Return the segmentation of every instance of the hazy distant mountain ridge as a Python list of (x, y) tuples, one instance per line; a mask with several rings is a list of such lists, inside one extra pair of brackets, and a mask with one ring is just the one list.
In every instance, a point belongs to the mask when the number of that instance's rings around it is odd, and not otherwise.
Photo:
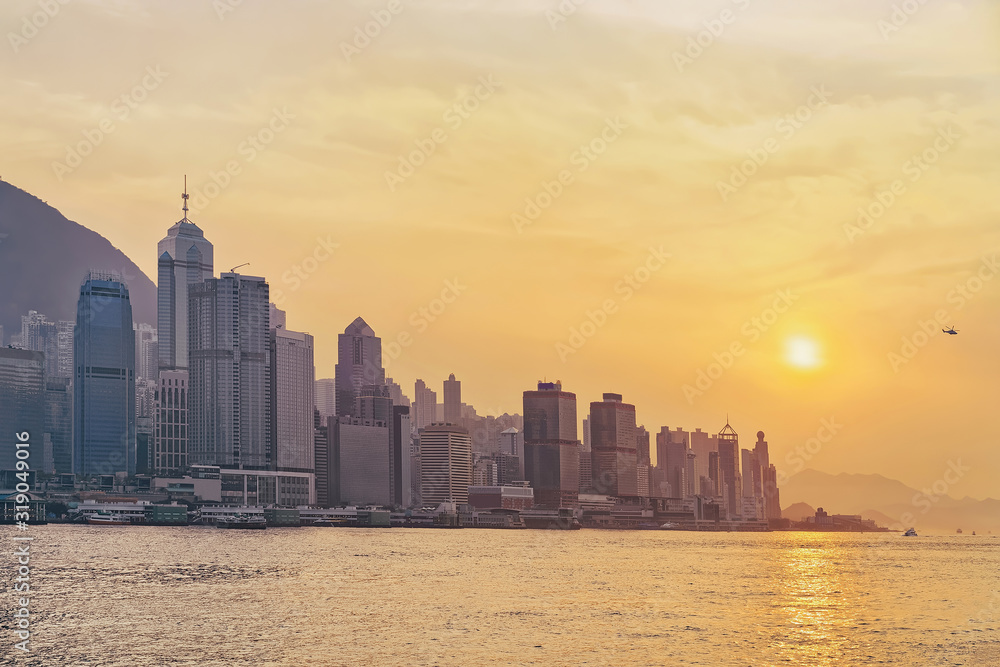
[(854, 474), (844, 473), (833, 475), (810, 469), (806, 469), (791, 477), (780, 487), (781, 499), (787, 510), (800, 509), (798, 504), (824, 508), (829, 514), (860, 514), (888, 527), (911, 526), (952, 533), (960, 527), (966, 532), (1000, 532), (1000, 500), (992, 499), (978, 500), (967, 497), (956, 499), (946, 494), (937, 494), (942, 488), (921, 490), (911, 488), (899, 481), (876, 474)]
[(21, 330), (20, 317), (30, 309), (39, 311), (51, 320), (75, 320), (80, 285), (90, 269), (110, 270), (122, 274), (129, 288), (134, 321), (156, 324), (156, 295), (154, 283), (124, 254), (99, 234), (66, 218), (57, 210), (36, 197), (4, 181), (0, 181), (0, 304), (0, 323), (4, 328), (5, 343)]

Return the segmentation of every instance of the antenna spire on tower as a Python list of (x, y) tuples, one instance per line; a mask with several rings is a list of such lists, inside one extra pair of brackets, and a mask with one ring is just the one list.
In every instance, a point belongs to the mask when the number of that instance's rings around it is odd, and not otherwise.
[(188, 209), (189, 211), (188, 204), (189, 194), (187, 193), (186, 176), (185, 174), (184, 179), (184, 191), (182, 195), (183, 205), (182, 209), (184, 213), (183, 221), (188, 221), (187, 215)]

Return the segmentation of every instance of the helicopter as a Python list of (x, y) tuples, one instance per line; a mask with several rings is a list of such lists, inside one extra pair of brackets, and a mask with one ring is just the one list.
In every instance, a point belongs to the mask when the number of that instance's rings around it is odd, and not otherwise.
[(950, 335), (957, 335), (959, 331), (953, 328), (955, 327), (951, 326), (945, 329), (941, 329), (943, 330), (941, 331)]

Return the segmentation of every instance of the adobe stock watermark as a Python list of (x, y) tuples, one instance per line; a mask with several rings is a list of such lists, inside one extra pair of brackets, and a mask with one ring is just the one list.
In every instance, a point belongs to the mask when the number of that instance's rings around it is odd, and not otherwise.
[[(395, 192), (398, 186), (415, 173), (436, 151), (439, 144), (443, 144), (449, 137), (448, 131), (443, 127), (434, 127), (428, 136), (414, 140), (415, 148), (407, 153), (398, 155), (396, 170), (385, 170), (384, 176), (390, 192)], [(502, 83), (495, 80), (493, 74), (478, 77), (477, 83), (472, 92), (455, 101), (442, 115), (443, 123), (453, 131), (458, 130), (471, 115), (480, 108), (481, 103), (493, 96)]]
[[(706, 49), (710, 48), (723, 34), (727, 26), (732, 25), (737, 20), (737, 15), (731, 8), (723, 8), (715, 18), (702, 21), (703, 29), (688, 38), (685, 48), (681, 51), (673, 51), (672, 57), (678, 72), (681, 73), (703, 55)], [(730, 0), (739, 10), (744, 11), (750, 6), (750, 0)]]
[[(316, 243), (311, 252), (300, 261), (295, 263), (281, 274), (281, 280), (289, 292), (296, 292), (304, 282), (317, 272), (322, 265), (331, 259), (335, 250), (341, 245), (332, 241), (329, 234), (325, 238), (317, 237)], [(278, 289), (272, 289), (271, 293), (272, 301), (279, 306), (283, 303), (286, 297), (285, 291)]]
[(671, 255), (663, 251), (662, 247), (656, 248), (649, 246), (647, 257), (630, 272), (624, 275), (614, 286), (614, 293), (620, 296), (620, 301), (616, 298), (605, 299), (596, 310), (586, 310), (586, 318), (576, 326), (570, 327), (568, 339), (564, 341), (555, 342), (555, 349), (561, 361), (565, 363), (570, 355), (574, 354), (608, 322), (609, 317), (617, 312), (620, 306), (629, 300), (651, 279), (652, 275), (663, 267)]
[[(894, 373), (898, 373), (901, 367), (910, 362), (922, 348), (926, 346), (933, 337), (944, 333), (941, 329), (954, 325), (952, 311), (945, 309), (937, 309), (930, 320), (918, 321), (916, 329), (910, 335), (902, 337), (900, 349), (896, 352), (888, 352), (887, 360)], [(955, 306), (954, 311), (960, 310), (983, 289), (987, 282), (993, 279), (1000, 271), (1000, 262), (995, 254), (990, 257), (984, 257), (972, 276), (958, 283), (947, 294), (945, 298), (946, 302)]]
[[(857, 237), (865, 233), (895, 204), (899, 197), (907, 192), (906, 184), (902, 178), (897, 178), (890, 183), (886, 189), (877, 191), (872, 201), (865, 206), (858, 208), (858, 216), (854, 224), (844, 223), (843, 228), (849, 242), (854, 243)], [(951, 124), (946, 128), (939, 128), (931, 145), (918, 154), (912, 156), (902, 164), (901, 170), (910, 183), (915, 183), (937, 162), (944, 153), (948, 152), (961, 137)]]
[(382, 347), (382, 364), (388, 373), (389, 364), (401, 356), (404, 349), (410, 347), (414, 341), (414, 336), (424, 333), (435, 321), (439, 319), (468, 287), (460, 282), (460, 278), (456, 277), (445, 281), (439, 295), (411, 313), (407, 321), (412, 328), (401, 331), (393, 338), (388, 340)]
[(42, 28), (48, 25), (50, 20), (57, 16), (61, 10), (70, 0), (37, 0), (39, 10), (22, 17), (20, 30), (16, 32), (11, 31), (7, 33), (8, 40), (15, 54), (32, 39), (39, 34)]
[(117, 127), (116, 122), (124, 122), (139, 105), (148, 99), (150, 93), (158, 88), (169, 74), (156, 66), (146, 66), (144, 75), (129, 91), (114, 99), (110, 106), (110, 114), (101, 119), (95, 127), (82, 130), (83, 139), (65, 148), (66, 152), (64, 162), (54, 161), (51, 166), (55, 175), (60, 182), (79, 167), (87, 156), (91, 155)]
[[(524, 227), (532, 224), (541, 216), (542, 212), (552, 206), (555, 200), (560, 197), (568, 186), (575, 182), (575, 175), (568, 167), (559, 171), (552, 180), (543, 180), (536, 194), (525, 198), (525, 205), (522, 210), (511, 215), (512, 224), (518, 233), (523, 233)], [(610, 144), (614, 143), (629, 126), (619, 116), (612, 118), (606, 118), (603, 129), (591, 140), (581, 145), (570, 154), (569, 165), (576, 167), (578, 174), (586, 171), (590, 165), (607, 151)]]
[(561, 24), (566, 22), (587, 0), (561, 0), (554, 9), (546, 9), (545, 16), (551, 29), (555, 32)]
[[(728, 198), (740, 188), (766, 164), (771, 156), (780, 150), (782, 143), (777, 137), (772, 136), (765, 139), (759, 147), (746, 150), (747, 159), (732, 167), (729, 177), (726, 181), (716, 181), (716, 188), (723, 202), (727, 202)], [(796, 108), (793, 112), (784, 115), (774, 125), (775, 132), (786, 140), (790, 139), (807, 123), (812, 119), (815, 112), (829, 105), (829, 98), (832, 94), (824, 84), (810, 87), (810, 93), (805, 103)]]
[(201, 212), (227, 188), (231, 185), (233, 178), (241, 174), (245, 165), (252, 162), (283, 132), (289, 127), (290, 121), (297, 117), (285, 108), (274, 107), (270, 119), (255, 133), (248, 135), (236, 148), (236, 154), (226, 162), (220, 171), (209, 170), (210, 181), (199, 187), (192, 187), (190, 205), (192, 212)]
[(887, 19), (881, 19), (877, 21), (876, 26), (885, 41), (889, 41), (890, 35), (898, 31), (907, 24), (910, 20), (927, 2), (927, 0), (903, 0), (902, 2), (893, 4), (891, 12)]
[[(720, 352), (713, 353), (713, 361), (705, 367), (697, 370), (694, 383), (682, 385), (682, 391), (689, 404), (693, 405), (695, 398), (702, 396), (729, 369), (734, 365), (736, 359), (746, 353), (747, 349), (742, 339), (736, 339)], [(745, 321), (740, 328), (740, 333), (751, 343), (755, 343), (777, 322), (781, 315), (788, 312), (792, 305), (801, 297), (788, 288), (776, 292), (771, 306), (763, 310), (760, 314)]]
[(384, 8), (370, 11), (370, 15), (373, 19), (355, 27), (353, 39), (349, 42), (341, 41), (339, 45), (341, 52), (348, 63), (356, 56), (360, 54), (372, 44), (393, 21), (395, 17), (402, 13), (406, 6), (401, 0), (389, 0)]

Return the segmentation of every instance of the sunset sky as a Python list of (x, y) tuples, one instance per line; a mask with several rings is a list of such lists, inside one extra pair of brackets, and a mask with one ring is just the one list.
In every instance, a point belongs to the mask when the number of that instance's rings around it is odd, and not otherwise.
[(1000, 497), (1000, 352), (1000, 167), (1000, 10), (991, 1), (655, 1), (555, 1), (295, 2), (52, 1), (59, 11), (42, 21), (37, 0), (1, 4), (0, 175), (109, 239), (155, 280), (156, 243), (179, 217), (185, 173), (195, 220), (215, 246), (216, 273), (247, 261), (244, 273), (266, 276), (288, 313), (288, 327), (315, 335), (317, 377), (333, 377), (337, 334), (360, 314), (388, 344), (409, 340), (385, 366), (411, 397), (417, 376), (438, 390), (450, 372), (462, 380), (463, 398), (482, 414), (521, 411), (521, 393), (545, 377), (578, 394), (580, 419), (603, 391), (622, 393), (651, 433), (665, 425), (718, 432), (728, 417), (746, 447), (764, 429), (779, 471), (795, 473), (794, 450), (821, 434), (806, 465), (823, 471), (881, 473), (921, 489), (941, 479), (951, 460), (973, 468), (948, 494)]

